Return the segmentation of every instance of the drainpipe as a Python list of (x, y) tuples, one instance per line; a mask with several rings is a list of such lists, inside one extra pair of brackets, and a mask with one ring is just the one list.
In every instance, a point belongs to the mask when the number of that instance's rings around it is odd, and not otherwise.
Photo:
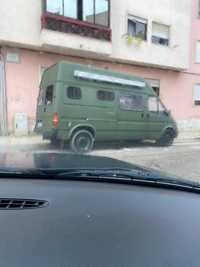
[(0, 125), (1, 129), (0, 130), (0, 134), (4, 136), (8, 134), (7, 116), (7, 98), (6, 89), (5, 72), (5, 63), (4, 58), (2, 54), (2, 52), (0, 52)]

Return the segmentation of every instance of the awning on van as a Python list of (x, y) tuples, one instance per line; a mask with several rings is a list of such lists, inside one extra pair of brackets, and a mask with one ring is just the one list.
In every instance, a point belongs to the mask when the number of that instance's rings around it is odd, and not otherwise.
[(146, 86), (145, 82), (139, 81), (135, 81), (119, 78), (111, 76), (104, 75), (87, 72), (75, 70), (74, 73), (74, 77), (82, 79), (94, 81), (99, 81), (114, 84), (124, 85), (129, 86), (139, 87), (142, 88)]

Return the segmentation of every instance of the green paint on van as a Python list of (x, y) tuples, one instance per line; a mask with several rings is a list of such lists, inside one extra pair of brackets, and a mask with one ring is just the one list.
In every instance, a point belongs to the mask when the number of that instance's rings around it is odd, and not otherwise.
[[(115, 72), (108, 70), (96, 68), (90, 66), (77, 64), (62, 61), (45, 70), (42, 79), (40, 86), (40, 91), (37, 103), (36, 132), (41, 133), (44, 139), (48, 139), (54, 142), (67, 141), (71, 142), (77, 131), (82, 131), (82, 140), (79, 135), (79, 140), (73, 140), (73, 142), (78, 141), (84, 145), (84, 139), (89, 131), (95, 141), (140, 140), (148, 139), (160, 142), (170, 136), (171, 141), (177, 136), (177, 129), (176, 124), (169, 112), (165, 108), (148, 83), (143, 79), (136, 76)], [(89, 146), (85, 150), (93, 148)], [(162, 142), (168, 144), (172, 142), (167, 142)]]

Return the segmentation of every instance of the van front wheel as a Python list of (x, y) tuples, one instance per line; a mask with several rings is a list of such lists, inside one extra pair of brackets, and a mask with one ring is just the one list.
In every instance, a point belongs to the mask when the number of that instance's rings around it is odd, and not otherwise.
[(169, 130), (166, 130), (162, 137), (158, 140), (156, 142), (157, 145), (160, 146), (171, 146), (173, 144), (174, 140), (174, 135), (172, 130), (171, 129), (167, 129)]
[(80, 130), (74, 133), (72, 136), (70, 143), (71, 150), (76, 153), (81, 153), (81, 154), (90, 152), (93, 148), (94, 144), (94, 138), (92, 134), (87, 130), (83, 130), (85, 129), (81, 130)]

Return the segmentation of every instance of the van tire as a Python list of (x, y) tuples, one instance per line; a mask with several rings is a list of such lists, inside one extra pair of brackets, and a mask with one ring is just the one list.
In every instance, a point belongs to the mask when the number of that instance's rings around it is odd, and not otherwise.
[(57, 148), (60, 147), (60, 140), (56, 139), (58, 138), (52, 137), (50, 140), (51, 145), (53, 148)]
[(76, 131), (72, 136), (70, 141), (70, 145), (71, 149), (74, 153), (84, 154), (89, 152), (93, 149), (94, 145), (94, 137), (90, 131), (83, 129)]
[(159, 140), (156, 141), (156, 144), (159, 146), (171, 146), (173, 144), (175, 136), (174, 133), (173, 129), (167, 129), (164, 133)]

